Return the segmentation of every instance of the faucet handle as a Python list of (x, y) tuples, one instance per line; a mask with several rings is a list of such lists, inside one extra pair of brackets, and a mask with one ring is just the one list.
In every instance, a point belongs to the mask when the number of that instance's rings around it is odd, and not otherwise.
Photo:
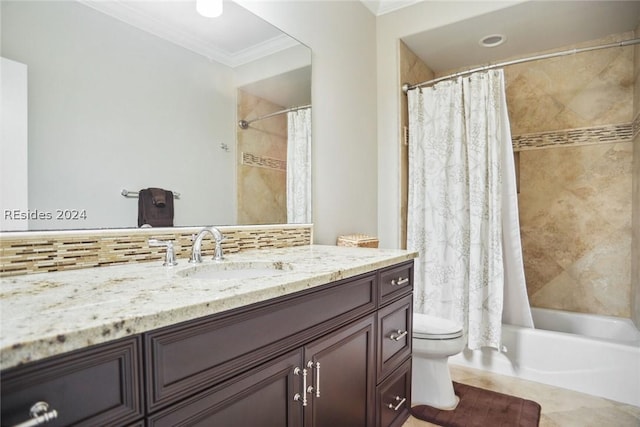
[(224, 237), (220, 239), (216, 239), (215, 244), (214, 255), (213, 260), (216, 261), (222, 261), (224, 258), (223, 248), (221, 242), (226, 239)]
[(210, 229), (215, 241), (214, 257), (213, 258), (214, 261), (222, 261), (224, 258), (222, 243), (226, 238), (220, 230), (216, 227), (211, 227)]
[(169, 267), (177, 265), (177, 262), (175, 257), (175, 253), (174, 246), (172, 241), (164, 241), (156, 239), (150, 239), (148, 242), (149, 246), (154, 247), (164, 246), (166, 249), (165, 261), (162, 265)]

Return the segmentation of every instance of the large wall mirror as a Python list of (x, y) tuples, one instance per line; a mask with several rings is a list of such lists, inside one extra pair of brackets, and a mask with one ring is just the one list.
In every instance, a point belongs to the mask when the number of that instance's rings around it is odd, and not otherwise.
[[(222, 17), (208, 19), (197, 14), (194, 1), (1, 1), (3, 113), (2, 124), (2, 230), (33, 230), (137, 227), (138, 207), (136, 192), (149, 187), (175, 191), (173, 226), (293, 223), (287, 215), (287, 163), (288, 113), (311, 105), (311, 50), (235, 3), (225, 0)], [(24, 124), (8, 116), (25, 110)], [(247, 128), (237, 126), (240, 119), (249, 123)]]

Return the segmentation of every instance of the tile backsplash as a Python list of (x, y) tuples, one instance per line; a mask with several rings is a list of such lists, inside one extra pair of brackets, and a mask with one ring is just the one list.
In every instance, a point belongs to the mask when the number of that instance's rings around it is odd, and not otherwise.
[[(199, 231), (202, 227), (181, 227), (179, 228), (156, 228), (134, 229), (55, 231), (35, 232), (10, 232), (0, 233), (0, 276), (12, 276), (26, 274), (88, 268), (137, 262), (163, 261), (165, 249), (161, 247), (149, 247), (148, 239), (173, 240), (177, 258), (186, 260), (190, 255), (193, 235)], [(273, 248), (308, 245), (312, 243), (312, 225), (304, 224), (288, 225), (228, 226), (219, 228), (226, 237), (222, 247), (226, 253), (233, 253), (248, 249)], [(203, 255), (213, 255), (213, 242), (206, 238), (203, 242)]]

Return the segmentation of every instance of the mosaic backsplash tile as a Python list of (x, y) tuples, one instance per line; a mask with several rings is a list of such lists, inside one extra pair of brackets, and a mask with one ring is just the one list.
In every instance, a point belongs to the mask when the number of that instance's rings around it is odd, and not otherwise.
[(242, 165), (250, 166), (261, 167), (282, 171), (286, 171), (286, 161), (284, 160), (268, 157), (256, 155), (250, 153), (242, 152)]
[[(192, 236), (199, 231), (202, 227), (171, 228), (117, 230), (84, 230), (60, 232), (36, 232), (0, 233), (0, 276), (10, 276), (34, 273), (97, 267), (119, 264), (139, 262), (160, 261), (164, 259), (165, 248), (149, 247), (148, 239), (173, 240), (177, 259), (189, 259), (192, 243)], [(223, 248), (226, 253), (235, 253), (246, 249), (275, 248), (308, 245), (312, 243), (312, 225), (267, 225), (261, 226), (219, 227), (227, 239), (223, 243)], [(213, 256), (213, 242), (209, 239), (204, 239), (202, 249), (205, 256)]]

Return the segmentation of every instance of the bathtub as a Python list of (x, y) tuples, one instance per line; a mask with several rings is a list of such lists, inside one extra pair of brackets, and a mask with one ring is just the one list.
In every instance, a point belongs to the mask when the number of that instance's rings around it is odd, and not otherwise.
[(532, 312), (536, 329), (505, 325), (502, 332), (503, 348), (501, 352), (488, 348), (472, 351), (468, 349), (449, 359), (450, 363), (517, 377), (590, 394), (633, 405), (640, 406), (640, 333), (629, 319), (567, 312), (547, 309), (533, 308)]

